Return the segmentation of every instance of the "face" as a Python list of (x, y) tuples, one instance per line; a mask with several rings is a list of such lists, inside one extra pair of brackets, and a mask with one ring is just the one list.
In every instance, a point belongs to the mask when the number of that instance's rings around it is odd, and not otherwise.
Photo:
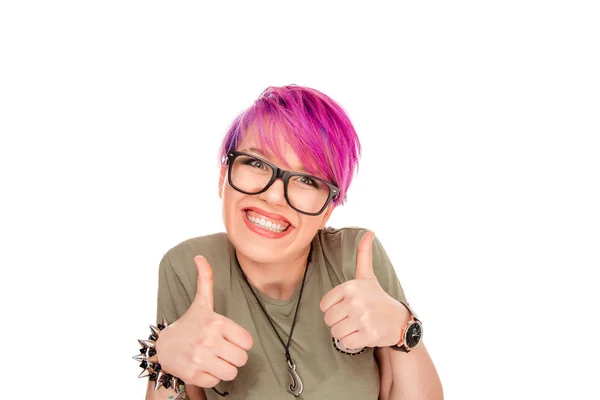
[[(255, 195), (248, 195), (237, 191), (228, 183), (227, 174), (227, 166), (222, 166), (219, 184), (219, 194), (222, 200), (223, 221), (229, 238), (237, 251), (258, 263), (271, 263), (284, 262), (300, 255), (307, 250), (311, 241), (319, 229), (324, 227), (334, 207), (332, 203), (318, 216), (311, 216), (300, 213), (291, 208), (284, 197), (284, 182), (278, 178), (265, 192)], [(305, 172), (303, 166), (292, 148), (286, 143), (284, 149), (284, 159), (279, 159), (266, 149), (260, 149), (250, 129), (239, 144), (236, 150), (256, 155), (282, 168), (296, 172)], [(263, 221), (271, 222), (271, 230), (258, 225)], [(273, 232), (282, 229), (287, 226), (283, 232)]]

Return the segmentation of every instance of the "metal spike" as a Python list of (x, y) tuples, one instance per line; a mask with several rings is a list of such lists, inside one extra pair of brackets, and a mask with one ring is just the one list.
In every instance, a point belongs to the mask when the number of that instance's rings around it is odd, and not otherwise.
[(145, 348), (154, 348), (155, 346), (155, 341), (151, 340), (144, 340), (138, 339), (138, 342)]
[(178, 391), (178, 395), (175, 400), (186, 400), (187, 398), (185, 388), (186, 387), (182, 385)]
[(178, 378), (174, 376), (172, 376), (170, 380), (171, 386), (173, 389), (177, 391), (178, 387)]
[(160, 331), (161, 330), (157, 327), (152, 325), (150, 325), (150, 327), (152, 334), (154, 334), (158, 335)]
[(157, 375), (157, 379), (156, 379), (154, 391), (156, 391), (161, 387), (163, 386), (162, 378), (164, 374), (163, 371), (159, 371)]
[(149, 368), (154, 372), (156, 373), (157, 372), (155, 368), (155, 365), (157, 364), (153, 363), (151, 364), (149, 364)]
[(142, 362), (140, 361), (148, 360), (147, 356), (142, 354), (139, 354), (132, 357), (132, 358), (137, 361)]
[(162, 316), (161, 320), (161, 324), (165, 326), (165, 327), (169, 325), (170, 324), (168, 320), (163, 316)]
[(148, 368), (144, 369), (139, 375), (138, 378), (142, 378), (150, 376), (150, 372)]

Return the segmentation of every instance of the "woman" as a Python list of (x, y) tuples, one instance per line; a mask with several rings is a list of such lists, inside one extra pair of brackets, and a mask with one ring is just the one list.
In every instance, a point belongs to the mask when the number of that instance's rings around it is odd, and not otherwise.
[(340, 106), (327, 96), (313, 89), (293, 85), (267, 88), (251, 107), (236, 118), (226, 135), (222, 145), (219, 187), (226, 232), (187, 240), (168, 251), (162, 259), (159, 270), (158, 323), (148, 340), (141, 340), (141, 355), (134, 357), (142, 362), (142, 376), (150, 376), (146, 399), (188, 398), (193, 399), (278, 399), (282, 398), (329, 399), (442, 399), (442, 388), (434, 366), (420, 338), (422, 326), (410, 309), (390, 261), (380, 243), (371, 232), (358, 228), (333, 229), (324, 227), (335, 207), (343, 203), (358, 162), (360, 144), (351, 122)]

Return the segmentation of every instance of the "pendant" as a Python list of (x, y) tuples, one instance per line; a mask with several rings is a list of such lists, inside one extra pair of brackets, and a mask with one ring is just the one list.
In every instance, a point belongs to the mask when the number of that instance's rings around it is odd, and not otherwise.
[(287, 361), (288, 367), (288, 374), (290, 379), (290, 383), (287, 389), (289, 393), (293, 394), (296, 397), (300, 396), (303, 390), (303, 384), (300, 377), (296, 371), (296, 367), (294, 363), (290, 360)]

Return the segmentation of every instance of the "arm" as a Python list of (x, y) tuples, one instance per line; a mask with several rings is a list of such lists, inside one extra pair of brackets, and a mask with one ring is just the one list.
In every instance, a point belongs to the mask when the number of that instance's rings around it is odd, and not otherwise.
[[(443, 392), (441, 383), (435, 367), (422, 340), (419, 345), (409, 353), (395, 350), (385, 345), (376, 348), (375, 352), (380, 370), (380, 400), (439, 400), (443, 399)], [(405, 304), (407, 304), (406, 297), (391, 263), (381, 243), (376, 238), (373, 242), (373, 262), (378, 280), (387, 294), (391, 296), (390, 311), (390, 317), (384, 319), (382, 329), (396, 333), (392, 341), (397, 343), (401, 329), (410, 319), (410, 314)]]
[(408, 353), (397, 351), (388, 347), (376, 348), (376, 354), (380, 369), (381, 382), (380, 397), (381, 400), (405, 400), (420, 399), (443, 400), (443, 392), (441, 383), (434, 365), (423, 342), (422, 342), (414, 349)]
[(429, 354), (422, 343), (408, 353), (395, 350), (390, 347), (400, 342), (404, 326), (410, 321), (411, 317), (404, 293), (393, 268), (381, 244), (375, 240), (372, 232), (368, 232), (360, 238), (356, 258), (356, 267), (354, 278), (338, 285), (327, 293), (321, 300), (320, 307), (324, 314), (325, 323), (331, 327), (331, 336), (339, 339), (346, 348), (356, 349), (366, 347), (380, 348), (375, 353), (380, 367), (380, 399), (385, 400), (443, 400), (441, 383)]
[[(150, 381), (148, 384), (147, 389), (146, 396), (145, 400), (173, 400), (178, 398), (176, 392), (171, 389), (165, 389), (163, 386), (156, 391), (154, 391), (154, 382)], [(186, 385), (186, 394), (179, 399), (196, 400), (207, 400), (203, 389), (193, 385)]]
[(392, 372), (393, 374), (391, 363), (390, 355), (386, 347), (376, 347), (374, 352), (377, 363), (378, 362), (380, 377), (380, 392), (378, 400), (389, 400), (393, 379)]

